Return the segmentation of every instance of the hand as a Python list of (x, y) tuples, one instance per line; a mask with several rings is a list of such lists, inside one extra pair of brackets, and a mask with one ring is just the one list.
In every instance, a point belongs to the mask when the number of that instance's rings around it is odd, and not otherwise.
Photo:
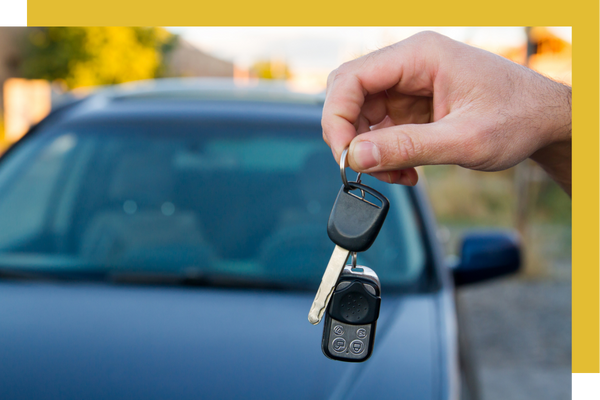
[(482, 171), (496, 171), (509, 168), (529, 157), (539, 163), (570, 195), (571, 187), (571, 88), (551, 80), (529, 69), (486, 51), (469, 46), (432, 32), (423, 32), (393, 45), (344, 64), (329, 75), (322, 120), (323, 136), (338, 162), (342, 151), (349, 146), (349, 166), (357, 172), (364, 172), (386, 182), (413, 185), (419, 180), (414, 167), (422, 165), (451, 164)]

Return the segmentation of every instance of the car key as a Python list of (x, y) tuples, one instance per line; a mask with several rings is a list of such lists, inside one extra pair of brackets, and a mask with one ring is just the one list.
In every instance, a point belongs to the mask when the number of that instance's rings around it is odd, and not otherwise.
[[(339, 192), (330, 215), (327, 228), (328, 236), (336, 245), (328, 264), (308, 315), (309, 322), (315, 325), (320, 322), (334, 290), (337, 281), (345, 265), (351, 251), (356, 252), (365, 251), (372, 245), (380, 230), (389, 209), (389, 202), (387, 198), (372, 188), (357, 182), (347, 182), (345, 175), (345, 162), (348, 149), (343, 152), (340, 162), (343, 185)], [(364, 198), (366, 192), (381, 202), (379, 207)], [(363, 198), (349, 192), (358, 188), (363, 194)], [(360, 174), (357, 180), (360, 181)]]
[[(322, 343), (322, 351), (329, 358), (336, 360), (352, 362), (361, 362), (367, 360), (372, 353), (375, 336), (376, 323), (378, 318), (381, 299), (380, 281), (372, 269), (362, 266), (355, 268), (347, 265), (340, 276), (325, 315)], [(356, 256), (354, 252), (353, 266), (356, 266)]]

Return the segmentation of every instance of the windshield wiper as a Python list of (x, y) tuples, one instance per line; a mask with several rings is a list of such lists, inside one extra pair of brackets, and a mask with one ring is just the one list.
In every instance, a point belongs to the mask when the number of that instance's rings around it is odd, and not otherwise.
[(230, 273), (197, 273), (193, 274), (162, 272), (134, 271), (119, 271), (111, 270), (106, 279), (116, 283), (184, 286), (193, 287), (212, 287), (235, 288), (280, 289), (278, 290), (295, 288), (292, 285), (280, 282), (246, 277), (234, 275)]
[(106, 270), (71, 269), (61, 269), (63, 268), (50, 269), (46, 267), (40, 268), (29, 268), (5, 266), (0, 266), (0, 279), (36, 280), (44, 280), (49, 281), (66, 280), (73, 281), (82, 280), (93, 281), (104, 280), (106, 276)]

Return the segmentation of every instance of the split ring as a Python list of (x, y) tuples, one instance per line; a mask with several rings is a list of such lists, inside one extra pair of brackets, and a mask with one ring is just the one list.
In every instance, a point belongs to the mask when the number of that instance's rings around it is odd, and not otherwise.
[[(346, 148), (343, 152), (340, 158), (340, 170), (342, 181), (344, 185), (347, 190), (350, 190), (351, 188), (348, 183), (345, 170), (347, 166), (347, 156), (349, 149), (350, 148)], [(361, 180), (362, 172), (358, 172), (356, 180), (356, 183), (361, 183)], [(361, 189), (362, 198), (364, 199), (365, 197), (365, 192)]]

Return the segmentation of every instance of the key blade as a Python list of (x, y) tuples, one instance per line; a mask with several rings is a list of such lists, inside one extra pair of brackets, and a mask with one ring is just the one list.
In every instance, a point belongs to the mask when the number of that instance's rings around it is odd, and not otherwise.
[(350, 251), (336, 245), (325, 271), (320, 285), (308, 315), (308, 319), (311, 324), (317, 325), (321, 320), (334, 290), (338, 279), (349, 257)]

